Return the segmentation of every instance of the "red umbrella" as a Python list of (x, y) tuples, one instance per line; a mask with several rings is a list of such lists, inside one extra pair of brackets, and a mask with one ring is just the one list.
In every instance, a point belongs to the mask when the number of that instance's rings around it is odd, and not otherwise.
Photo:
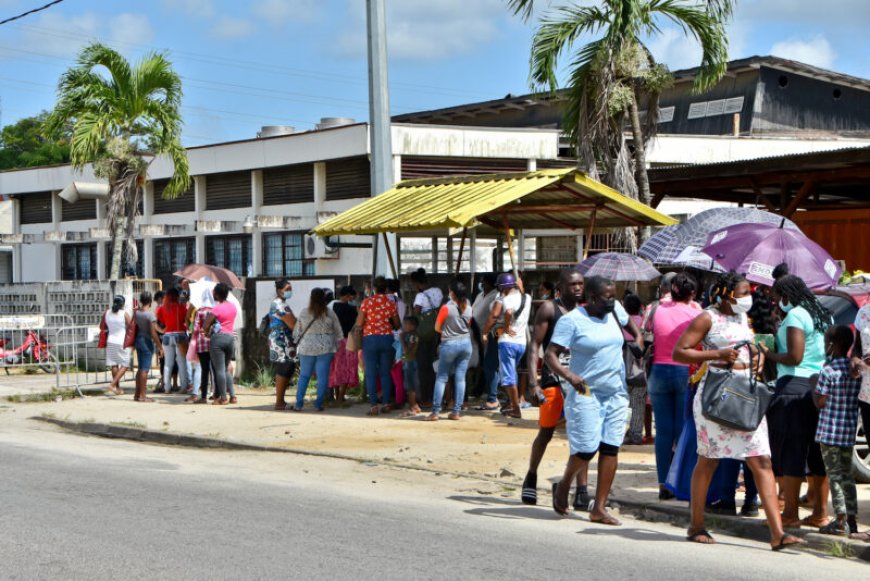
[(236, 274), (227, 269), (211, 265), (192, 263), (173, 273), (173, 274), (179, 277), (195, 281), (206, 280), (210, 280), (216, 283), (223, 283), (233, 288), (245, 288)]

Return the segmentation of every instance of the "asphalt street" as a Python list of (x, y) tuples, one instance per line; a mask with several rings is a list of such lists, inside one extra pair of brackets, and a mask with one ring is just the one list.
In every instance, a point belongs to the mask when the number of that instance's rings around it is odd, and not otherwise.
[(682, 528), (627, 519), (620, 528), (591, 524), (579, 517), (558, 520), (548, 507), (527, 507), (468, 481), (341, 461), (273, 454), (186, 450), (75, 436), (20, 422), (8, 422), (0, 415), (0, 579), (259, 579), (304, 578), (355, 579), (733, 579), (864, 578), (868, 564), (801, 552), (772, 553), (766, 544), (719, 535), (720, 545), (706, 548), (684, 542)]

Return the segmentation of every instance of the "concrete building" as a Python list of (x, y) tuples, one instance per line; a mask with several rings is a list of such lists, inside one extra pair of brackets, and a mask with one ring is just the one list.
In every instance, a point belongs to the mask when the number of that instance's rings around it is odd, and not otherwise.
[[(188, 152), (193, 188), (175, 200), (162, 199), (161, 192), (172, 172), (168, 159), (158, 158), (151, 165), (137, 229), (138, 263), (127, 268), (141, 277), (172, 280), (172, 272), (190, 262), (205, 262), (231, 269), (241, 276), (289, 276), (293, 277), (362, 275), (371, 273), (371, 237), (351, 237), (335, 241), (336, 248), (304, 235), (320, 221), (349, 208), (370, 195), (369, 140), (367, 124), (349, 124), (305, 132), (190, 148)], [(12, 230), (0, 242), (13, 245), (13, 277), (15, 282), (106, 279), (109, 260), (109, 240), (102, 201), (82, 200), (70, 205), (57, 194), (74, 181), (97, 181), (88, 167), (80, 174), (67, 165), (0, 172), (0, 194), (11, 200)], [(504, 129), (395, 124), (392, 129), (394, 171), (396, 180), (437, 175), (502, 172), (571, 165), (558, 159), (558, 131), (526, 128)]]

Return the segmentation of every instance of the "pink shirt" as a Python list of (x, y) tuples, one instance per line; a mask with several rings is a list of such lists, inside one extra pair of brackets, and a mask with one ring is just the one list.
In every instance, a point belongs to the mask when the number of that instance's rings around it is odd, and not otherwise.
[(234, 330), (234, 323), (237, 313), (237, 309), (234, 304), (228, 301), (222, 303), (218, 303), (212, 310), (212, 313), (220, 324), (221, 326), (219, 333), (232, 334)]
[[(632, 322), (633, 320), (640, 330), (642, 323), (643, 319), (643, 315), (630, 315), (629, 317)], [(626, 341), (634, 341), (635, 337), (632, 335), (623, 327), (622, 332), (623, 330), (623, 335)]]
[(660, 303), (653, 314), (652, 327), (654, 338), (654, 345), (653, 363), (686, 366), (685, 364), (673, 362), (673, 351), (680, 337), (694, 318), (700, 314), (701, 310), (694, 304), (688, 304), (681, 302), (668, 301)]

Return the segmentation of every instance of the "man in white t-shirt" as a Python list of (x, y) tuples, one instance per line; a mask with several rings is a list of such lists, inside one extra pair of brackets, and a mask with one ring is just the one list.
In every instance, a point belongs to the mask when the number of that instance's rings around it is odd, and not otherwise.
[(517, 364), (524, 358), (527, 342), (529, 316), (531, 311), (531, 297), (522, 290), (520, 282), (510, 273), (504, 273), (498, 276), (496, 285), (500, 293), (493, 305), (489, 318), (483, 330), (483, 340), (485, 344), (489, 341), (489, 332), (500, 322), (497, 332), (498, 344), (500, 385), (505, 388), (509, 398), (511, 408), (508, 415), (515, 418), (521, 418), (521, 411), (518, 390)]

